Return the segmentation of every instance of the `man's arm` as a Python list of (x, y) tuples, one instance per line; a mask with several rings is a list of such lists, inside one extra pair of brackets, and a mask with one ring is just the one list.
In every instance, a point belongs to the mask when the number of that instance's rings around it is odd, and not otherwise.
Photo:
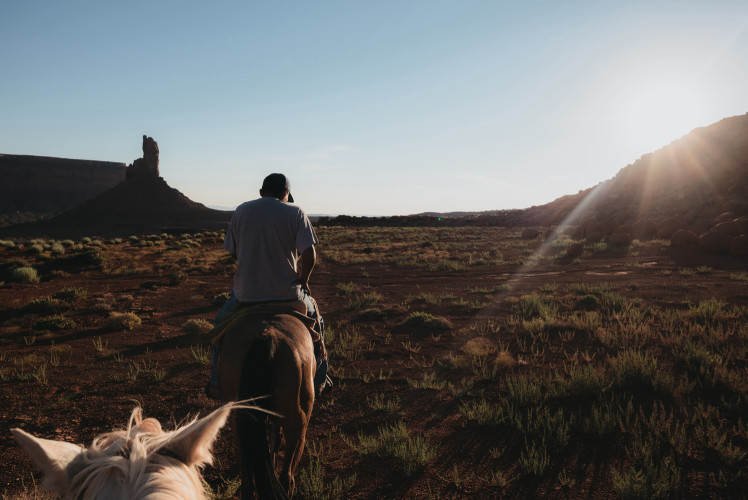
[(300, 260), (301, 262), (300, 276), (301, 288), (309, 292), (309, 278), (316, 263), (316, 252), (313, 244), (302, 252)]

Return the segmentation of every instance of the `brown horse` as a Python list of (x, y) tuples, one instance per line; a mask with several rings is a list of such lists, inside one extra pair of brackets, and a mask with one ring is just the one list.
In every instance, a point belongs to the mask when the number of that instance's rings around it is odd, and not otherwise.
[(200, 473), (202, 466), (212, 462), (211, 447), (232, 410), (249, 407), (240, 403), (231, 403), (221, 407), (205, 417), (168, 432), (163, 431), (159, 422), (152, 418), (143, 419), (141, 409), (137, 408), (133, 411), (126, 429), (98, 435), (89, 448), (66, 442), (37, 438), (19, 429), (11, 430), (18, 442), (44, 474), (43, 488), (52, 490), (65, 499), (102, 500), (204, 500), (206, 496)]
[[(269, 417), (267, 413), (254, 410), (241, 410), (233, 414), (237, 434), (242, 476), (241, 498), (253, 498), (253, 485), (259, 498), (285, 498), (294, 492), (294, 474), (303, 453), (307, 429), (315, 399), (313, 382), (316, 367), (312, 337), (300, 314), (280, 313), (271, 307), (239, 308), (228, 318), (221, 329), (221, 352), (218, 365), (218, 378), (222, 400), (227, 401), (257, 398), (256, 403), (277, 416)], [(280, 440), (280, 428), (285, 440), (284, 458), (279, 481), (275, 466)]]

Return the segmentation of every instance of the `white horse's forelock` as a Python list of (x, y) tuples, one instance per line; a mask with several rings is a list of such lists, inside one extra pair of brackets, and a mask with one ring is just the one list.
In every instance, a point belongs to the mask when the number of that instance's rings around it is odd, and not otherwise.
[(113, 499), (180, 500), (196, 500), (206, 498), (197, 466), (190, 467), (168, 453), (168, 445), (196, 419), (171, 432), (143, 432), (138, 426), (143, 423), (141, 408), (134, 408), (126, 430), (103, 434), (95, 438), (91, 447), (71, 464), (68, 469), (70, 480), (67, 497), (86, 500)]

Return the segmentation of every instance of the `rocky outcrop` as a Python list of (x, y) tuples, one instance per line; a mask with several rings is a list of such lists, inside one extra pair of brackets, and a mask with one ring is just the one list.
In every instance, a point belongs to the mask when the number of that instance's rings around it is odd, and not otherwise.
[(79, 205), (124, 181), (126, 165), (122, 163), (49, 157), (20, 155), (0, 155), (0, 214), (10, 214), (20, 212), (31, 212), (55, 215)]
[(671, 246), (686, 246), (695, 245), (699, 243), (699, 236), (695, 232), (682, 229), (678, 229), (680, 230), (675, 231), (670, 238)]
[(0, 229), (0, 236), (42, 236), (46, 237), (111, 236), (121, 236), (158, 233), (166, 231), (178, 231), (185, 232), (226, 229), (233, 212), (213, 210), (191, 200), (177, 190), (171, 187), (158, 174), (158, 144), (151, 138), (143, 136), (143, 156), (127, 168), (127, 179), (84, 203), (53, 218), (28, 224), (20, 224)]
[(732, 242), (732, 237), (726, 233), (719, 231), (710, 231), (703, 234), (699, 237), (699, 245), (704, 249), (711, 252), (727, 254), (731, 252)]
[(143, 144), (142, 142), (143, 157), (136, 159), (132, 164), (127, 166), (126, 179), (130, 179), (136, 177), (159, 177), (159, 150), (157, 142), (153, 138), (143, 135)]

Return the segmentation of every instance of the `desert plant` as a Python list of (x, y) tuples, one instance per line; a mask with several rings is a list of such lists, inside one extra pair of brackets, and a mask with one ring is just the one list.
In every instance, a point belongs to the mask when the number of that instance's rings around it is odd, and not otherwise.
[(188, 334), (203, 334), (212, 331), (213, 327), (212, 323), (204, 319), (191, 319), (182, 324), (182, 331)]
[(191, 347), (191, 353), (193, 358), (200, 363), (206, 365), (210, 363), (212, 358), (212, 350), (208, 347), (199, 345)]
[(60, 302), (57, 298), (47, 297), (45, 298), (33, 300), (21, 308), (23, 313), (46, 314), (52, 314), (60, 312), (68, 307)]
[(452, 328), (452, 324), (444, 318), (435, 316), (424, 312), (413, 312), (400, 323), (401, 327), (418, 331), (439, 332), (453, 329)]
[(410, 386), (416, 389), (432, 389), (441, 390), (447, 385), (447, 381), (443, 379), (439, 379), (435, 373), (431, 372), (424, 372), (424, 373), (421, 379), (408, 379), (407, 381)]
[(24, 266), (12, 270), (10, 274), (10, 281), (14, 282), (25, 283), (38, 283), (40, 280), (38, 273), (36, 269), (32, 267)]
[(108, 348), (108, 341), (103, 341), (101, 337), (100, 336), (93, 339), (92, 340), (93, 345), (95, 349), (99, 352), (103, 352), (104, 350)]
[(623, 388), (634, 387), (641, 387), (654, 388), (656, 383), (657, 360), (637, 350), (627, 350), (622, 352), (615, 358), (611, 359), (610, 363), (612, 367), (613, 375), (613, 383), (615, 387)]
[(345, 493), (353, 487), (356, 481), (356, 475), (354, 474), (344, 479), (337, 475), (331, 480), (326, 479), (322, 459), (310, 455), (309, 464), (300, 471), (298, 479), (299, 479), (298, 491), (302, 498), (324, 500), (333, 500), (346, 497)]
[(725, 301), (714, 298), (709, 299), (701, 302), (696, 306), (692, 307), (689, 312), (690, 315), (694, 320), (703, 324), (711, 324), (725, 319), (726, 313), (725, 309), (727, 305)]
[(604, 292), (601, 296), (601, 302), (603, 310), (609, 314), (617, 314), (624, 315), (630, 311), (633, 307), (633, 303), (628, 299), (622, 295), (614, 292)]
[(366, 400), (367, 404), (371, 409), (376, 410), (394, 411), (399, 405), (400, 399), (397, 395), (392, 399), (386, 399), (385, 394), (379, 393), (374, 393), (366, 396)]
[(349, 327), (341, 332), (330, 336), (330, 328), (326, 332), (326, 340), (328, 344), (328, 348), (331, 355), (345, 360), (352, 361), (357, 359), (362, 355), (363, 351), (369, 347), (367, 343), (357, 327)]
[(488, 402), (483, 396), (481, 399), (460, 403), (459, 412), (469, 420), (475, 421), (480, 424), (499, 424), (503, 422), (505, 417), (504, 411), (502, 406)]
[(62, 255), (65, 253), (65, 249), (63, 245), (59, 243), (56, 243), (52, 245), (50, 250), (53, 255)]
[(570, 396), (584, 396), (593, 397), (602, 394), (610, 384), (604, 375), (591, 365), (586, 364), (584, 365), (573, 365), (568, 368), (568, 379), (563, 379), (559, 376), (559, 383), (556, 390)]
[(547, 320), (554, 319), (558, 311), (558, 307), (550, 300), (536, 294), (531, 295), (525, 295), (521, 297), (519, 302), (520, 316), (525, 319), (530, 319), (538, 317)]
[(350, 297), (346, 309), (349, 310), (355, 310), (367, 308), (375, 305), (380, 302), (382, 298), (381, 294), (373, 291), (362, 294), (356, 294)]
[(73, 320), (60, 315), (54, 315), (42, 318), (35, 323), (32, 328), (34, 330), (43, 330), (56, 331), (70, 328), (74, 328), (78, 325)]
[(359, 286), (352, 282), (348, 282), (344, 283), (340, 282), (336, 284), (336, 289), (340, 291), (343, 295), (350, 295), (359, 290)]
[(53, 297), (56, 299), (62, 300), (66, 302), (74, 302), (83, 299), (87, 296), (88, 291), (84, 288), (77, 288), (67, 287), (69, 288), (64, 288), (55, 293)]
[(520, 469), (526, 473), (536, 477), (542, 477), (550, 462), (550, 458), (544, 442), (536, 443), (526, 442), (525, 446), (520, 455), (518, 463)]
[(142, 319), (132, 312), (118, 313), (120, 312), (111, 312), (109, 316), (103, 324), (103, 328), (114, 331), (124, 331), (131, 330), (141, 324)]
[(358, 446), (349, 442), (352, 447), (360, 454), (366, 455), (371, 454), (381, 457), (393, 457), (402, 461), (406, 476), (411, 476), (421, 467), (426, 464), (436, 456), (437, 448), (423, 435), (411, 436), (402, 420), (391, 426), (386, 425), (379, 427), (377, 436), (367, 436), (362, 433), (358, 433)]

